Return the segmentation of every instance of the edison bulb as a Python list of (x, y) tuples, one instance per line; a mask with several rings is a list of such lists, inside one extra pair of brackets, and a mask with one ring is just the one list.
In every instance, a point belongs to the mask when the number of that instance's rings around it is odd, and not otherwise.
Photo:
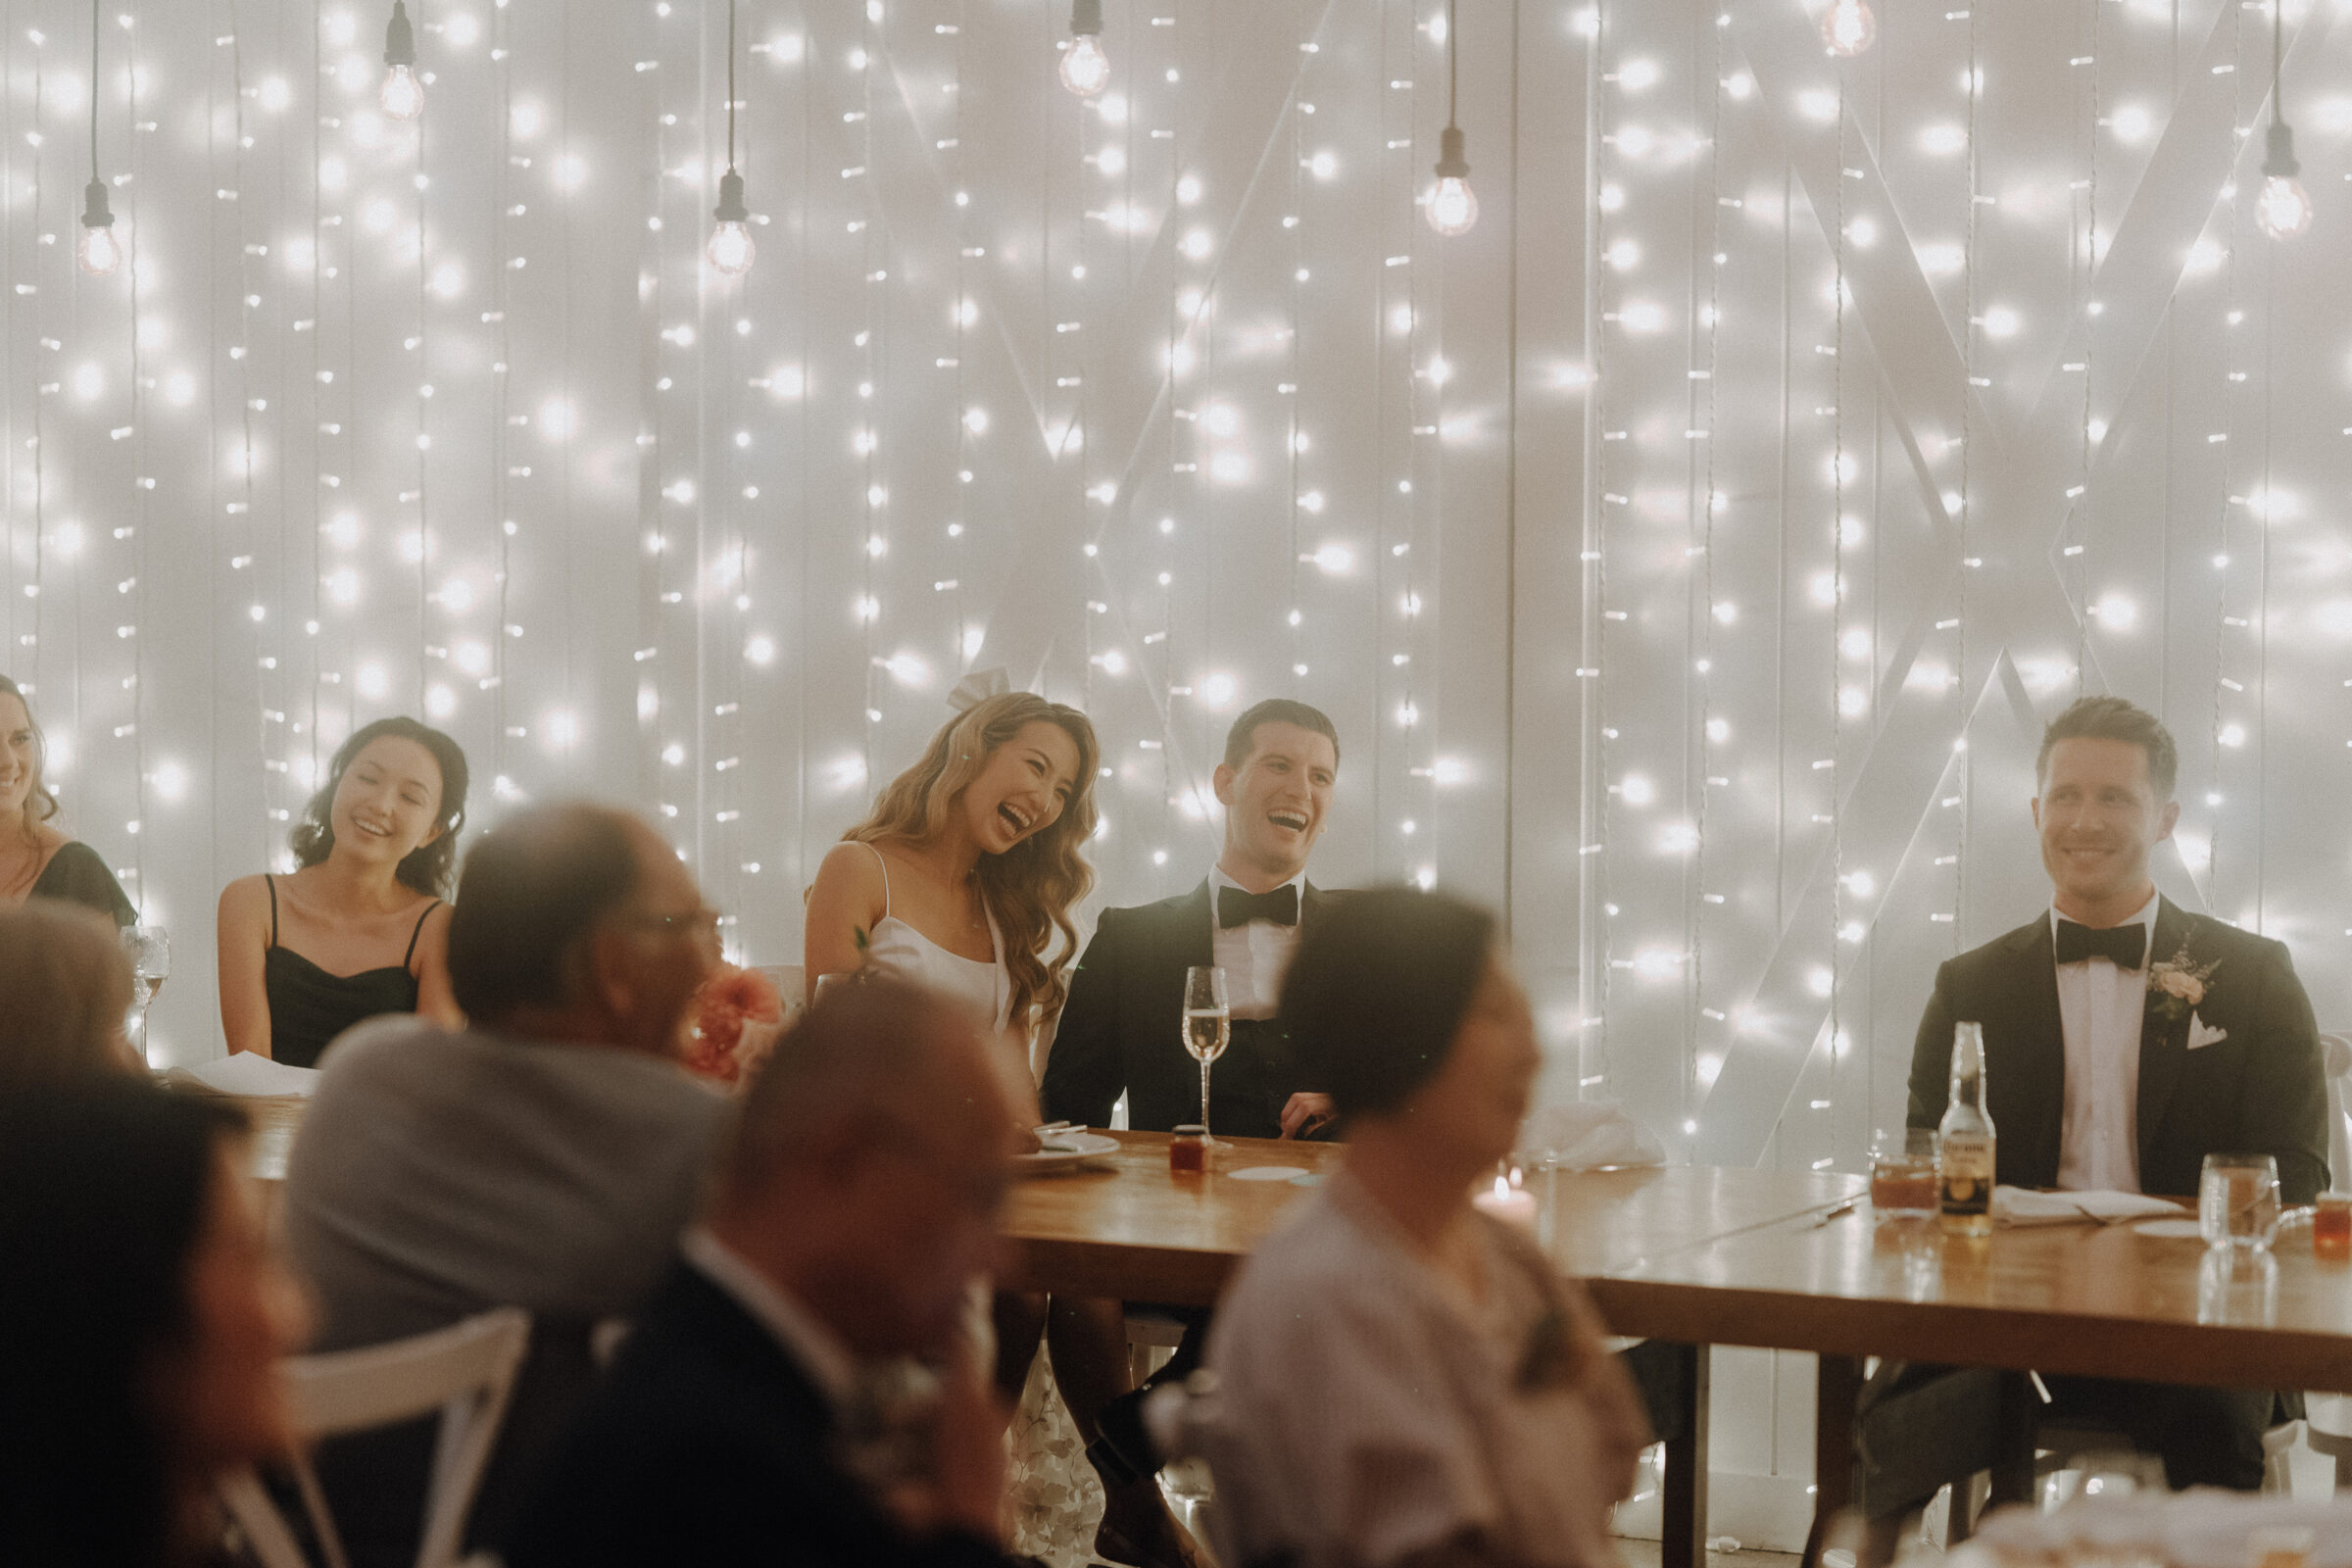
[(1821, 31), (1825, 44), (1834, 56), (1848, 57), (1860, 55), (1871, 48), (1876, 38), (1878, 26), (1874, 12), (1866, 0), (1835, 0), (1823, 17)]
[(714, 271), (726, 276), (740, 276), (748, 271), (756, 261), (757, 247), (744, 222), (736, 220), (721, 220), (715, 225), (706, 248), (706, 259)]
[(122, 259), (122, 247), (110, 225), (91, 225), (84, 227), (76, 248), (76, 261), (81, 270), (90, 275), (101, 277), (110, 276), (118, 270)]
[(1477, 197), (1465, 176), (1447, 175), (1440, 179), (1427, 207), (1429, 223), (1439, 234), (1450, 237), (1465, 233), (1475, 225), (1479, 212)]
[(1111, 66), (1098, 35), (1086, 32), (1076, 33), (1060, 58), (1059, 74), (1062, 83), (1068, 91), (1083, 98), (1098, 97), (1109, 83)]
[(414, 121), (421, 114), (424, 98), (423, 88), (412, 65), (398, 62), (389, 67), (379, 93), (379, 106), (384, 114), (398, 121)]
[(2271, 175), (2266, 177), (2256, 204), (2256, 221), (2269, 237), (2279, 240), (2295, 238), (2307, 230), (2313, 218), (2313, 203), (2301, 181), (2292, 175)]

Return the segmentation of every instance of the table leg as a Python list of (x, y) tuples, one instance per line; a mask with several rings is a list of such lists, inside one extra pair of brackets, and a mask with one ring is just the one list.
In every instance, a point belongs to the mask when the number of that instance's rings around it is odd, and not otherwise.
[(1850, 1501), (1854, 1461), (1853, 1434), (1863, 1377), (1860, 1358), (1824, 1353), (1818, 1357), (1817, 1384), (1815, 1514), (1802, 1557), (1802, 1568), (1819, 1568), (1830, 1526)]
[(1661, 1568), (1706, 1568), (1706, 1538), (1708, 1518), (1708, 1439), (1710, 1365), (1708, 1346), (1678, 1346), (1687, 1360), (1676, 1386), (1679, 1408), (1663, 1449)]

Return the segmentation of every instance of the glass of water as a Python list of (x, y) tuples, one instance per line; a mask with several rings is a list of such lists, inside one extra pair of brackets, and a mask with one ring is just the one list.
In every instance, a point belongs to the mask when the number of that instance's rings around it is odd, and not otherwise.
[(1225, 970), (1217, 965), (1187, 967), (1181, 1025), (1183, 1043), (1187, 1053), (1201, 1064), (1201, 1124), (1205, 1142), (1214, 1142), (1205, 1136), (1209, 1127), (1210, 1070), (1213, 1062), (1226, 1051), (1230, 1038), (1230, 1016)]
[(137, 1032), (133, 1044), (142, 1062), (147, 1061), (147, 1022), (150, 1004), (171, 969), (170, 947), (167, 931), (162, 925), (134, 924), (121, 929), (121, 939), (132, 972), (132, 1017)]
[(2278, 1230), (2280, 1212), (2276, 1158), (2269, 1154), (2214, 1153), (2204, 1157), (2199, 1190), (2199, 1231), (2210, 1249), (2223, 1247), (2268, 1252)]

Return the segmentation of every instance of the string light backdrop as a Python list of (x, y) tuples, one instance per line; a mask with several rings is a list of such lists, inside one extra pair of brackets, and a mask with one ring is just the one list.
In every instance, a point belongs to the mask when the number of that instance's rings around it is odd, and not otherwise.
[[(370, 1), (100, 7), (94, 107), (88, 11), (18, 0), (5, 33), (7, 669), (34, 685), (72, 819), (176, 943), (153, 1036), (169, 1060), (217, 1052), (210, 909), (222, 882), (271, 862), (328, 753), (357, 721), (411, 710), (452, 729), (474, 760), (477, 828), (522, 801), (591, 793), (655, 812), (724, 908), (739, 957), (791, 962), (812, 860), (944, 716), (947, 689), (978, 665), (1086, 707), (1105, 739), (1099, 903), (1187, 889), (1214, 853), (1208, 776), (1226, 723), (1259, 696), (1300, 694), (1339, 719), (1346, 757), (1321, 880), (1420, 879), (1505, 904), (1554, 1057), (1547, 1095), (1612, 1094), (1699, 1158), (1849, 1163), (1898, 1108), (1912, 1027), (1936, 960), (2030, 914), (2041, 894), (2025, 804), (2038, 720), (2079, 690), (2118, 690), (2163, 710), (2183, 742), (2183, 855), (2162, 867), (2171, 894), (2293, 942), (2325, 1017), (2343, 1010), (2336, 956), (2352, 566), (2338, 520), (2347, 360), (2330, 257), (2350, 201), (2335, 9), (2289, 2), (2278, 39), (2309, 230), (2270, 240), (2272, 13), (2217, 0), (1807, 7), (1199, 0), (420, 4), (408, 7), (416, 107), (386, 87), (394, 8)], [(76, 268), (96, 109), (96, 167), (124, 261), (111, 277)], [(1443, 237), (1420, 206), (1459, 160), (1480, 211), (1467, 232)], [(712, 247), (729, 164), (742, 180), (742, 232)]]

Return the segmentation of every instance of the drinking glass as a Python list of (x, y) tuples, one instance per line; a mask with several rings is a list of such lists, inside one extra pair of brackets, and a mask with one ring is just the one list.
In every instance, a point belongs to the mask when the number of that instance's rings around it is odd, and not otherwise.
[(2200, 1232), (2209, 1248), (2229, 1247), (2264, 1252), (2270, 1250), (2280, 1218), (2276, 1158), (2269, 1154), (2207, 1154), (2202, 1165), (2199, 1196)]
[(1201, 1122), (1205, 1142), (1213, 1143), (1213, 1138), (1205, 1136), (1209, 1128), (1210, 1067), (1227, 1048), (1230, 1038), (1230, 1011), (1225, 971), (1218, 965), (1187, 967), (1181, 1022), (1182, 1041), (1187, 1052), (1201, 1064)]
[(1940, 1210), (1937, 1172), (1937, 1136), (1933, 1129), (1907, 1128), (1883, 1130), (1873, 1139), (1870, 1195), (1873, 1211), (1881, 1218), (1932, 1218)]
[(136, 1029), (135, 1048), (142, 1061), (147, 1059), (147, 1025), (150, 1003), (170, 971), (170, 946), (166, 929), (161, 925), (133, 924), (121, 930), (121, 939), (132, 972), (132, 1014)]
[(2315, 1200), (2312, 1224), (2314, 1253), (2319, 1257), (2339, 1261), (2352, 1257), (2352, 1195), (2336, 1192), (2319, 1194)]

